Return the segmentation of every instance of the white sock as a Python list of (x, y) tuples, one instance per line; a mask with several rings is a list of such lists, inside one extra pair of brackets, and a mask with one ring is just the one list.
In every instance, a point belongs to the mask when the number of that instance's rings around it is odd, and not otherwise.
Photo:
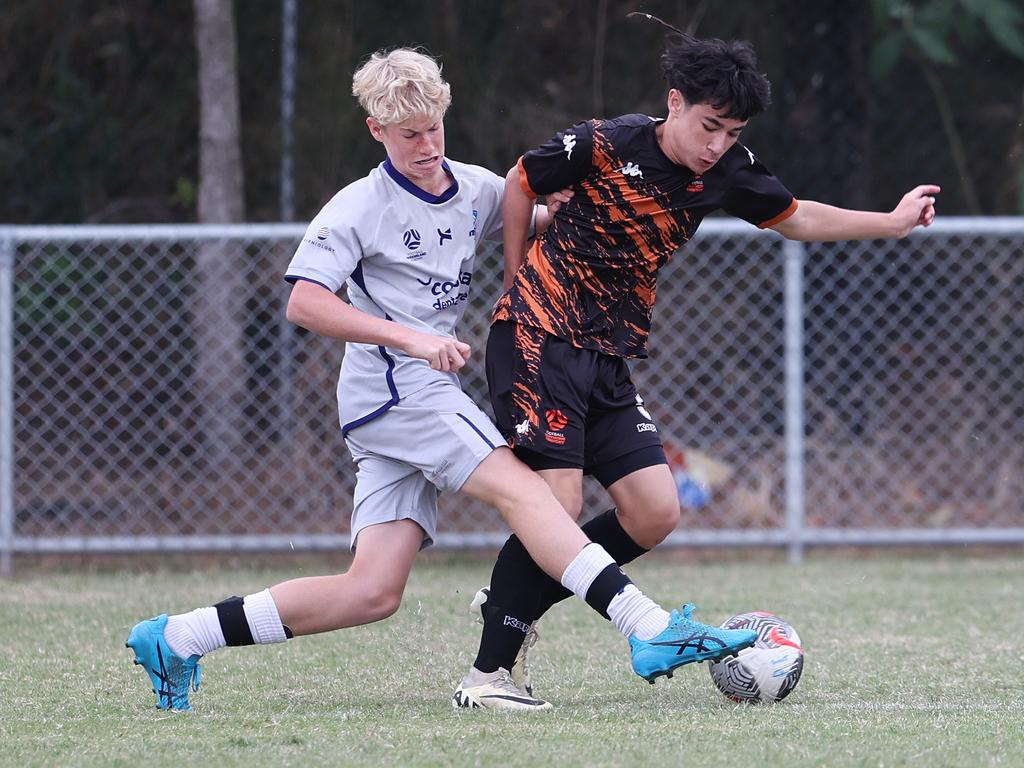
[(193, 655), (204, 655), (209, 652), (225, 646), (226, 642), (220, 624), (216, 608), (207, 607), (194, 610), (188, 613), (169, 616), (164, 633), (168, 645), (175, 654), (186, 659)]
[[(216, 607), (203, 607), (190, 612), (169, 617), (164, 633), (165, 638), (172, 651), (184, 659), (196, 654), (200, 656), (227, 645), (220, 623)], [(287, 638), (276, 607), (269, 589), (244, 597), (243, 610), (255, 644), (283, 643)]]
[(562, 575), (560, 581), (562, 585), (584, 600), (591, 585), (598, 575), (609, 565), (614, 565), (615, 561), (602, 546), (595, 543), (590, 543), (585, 546), (568, 566)]
[(251, 633), (256, 644), (280, 643), (286, 641), (287, 637), (276, 606), (269, 589), (245, 597), (243, 608)]
[(635, 636), (640, 640), (649, 640), (657, 636), (668, 626), (670, 614), (663, 609), (631, 583), (613, 597), (607, 609), (608, 614), (614, 624), (625, 637)]

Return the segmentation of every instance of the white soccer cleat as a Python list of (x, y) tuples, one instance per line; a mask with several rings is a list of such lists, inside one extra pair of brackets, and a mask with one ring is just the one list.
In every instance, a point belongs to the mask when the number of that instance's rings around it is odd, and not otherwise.
[(470, 612), (475, 616), (477, 623), (484, 624), (483, 613), (483, 606), (487, 601), (489, 597), (489, 585), (479, 589), (476, 593), (470, 605)]
[[(529, 695), (533, 696), (533, 689), (530, 675), (527, 655), (529, 650), (539, 640), (539, 634), (536, 628), (537, 622), (532, 622), (525, 636), (524, 641), (514, 661), (510, 674), (513, 682)], [(470, 606), (470, 610), (474, 615), (478, 623), (483, 624), (483, 606), (489, 598), (489, 587), (485, 586), (477, 591)]]
[(541, 699), (536, 698), (526, 692), (514, 683), (508, 671), (501, 667), (490, 673), (481, 672), (473, 667), (457, 688), (452, 698), (453, 709), (485, 709), (527, 711), (538, 711), (552, 709), (551, 704)]

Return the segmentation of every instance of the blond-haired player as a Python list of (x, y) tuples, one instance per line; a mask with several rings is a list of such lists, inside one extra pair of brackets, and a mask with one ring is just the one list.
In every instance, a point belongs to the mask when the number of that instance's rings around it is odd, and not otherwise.
[[(417, 50), (401, 49), (375, 53), (353, 76), (353, 92), (367, 113), (367, 129), (385, 147), (387, 158), (365, 177), (343, 188), (313, 219), (287, 270), (286, 278), (293, 286), (286, 313), (291, 322), (346, 344), (337, 390), (341, 430), (357, 466), (351, 529), (353, 560), (347, 573), (286, 581), (246, 597), (230, 597), (213, 606), (138, 622), (126, 641), (149, 674), (161, 709), (189, 709), (189, 688), (199, 687), (199, 658), (219, 647), (267, 643), (384, 620), (398, 609), (416, 553), (435, 538), (438, 493), (461, 491), (496, 507), (542, 569), (612, 619), (627, 638), (650, 680), (687, 661), (720, 656), (753, 643), (754, 633), (717, 630), (665, 612), (631, 583), (602, 548), (593, 544), (566, 513), (544, 481), (514, 457), (498, 430), (461, 388), (457, 374), (472, 353), (454, 334), (472, 286), (476, 246), (481, 239), (501, 237), (504, 179), (487, 170), (445, 158), (443, 118), (452, 98), (435, 60)], [(515, 685), (504, 669), (464, 680), (454, 698), (457, 707), (540, 709), (550, 706)], [(546, 208), (537, 207), (534, 226), (542, 231), (550, 220)], [(346, 285), (348, 303), (335, 293)], [(696, 633), (704, 638), (696, 648), (691, 637)]]

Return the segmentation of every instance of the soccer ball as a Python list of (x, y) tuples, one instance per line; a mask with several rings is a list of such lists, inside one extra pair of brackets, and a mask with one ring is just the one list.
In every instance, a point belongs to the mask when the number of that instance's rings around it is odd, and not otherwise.
[(709, 668), (712, 679), (719, 690), (727, 697), (736, 702), (756, 703), (781, 701), (794, 689), (802, 673), (804, 656), (799, 635), (789, 623), (769, 612), (755, 611), (733, 616), (720, 626), (729, 629), (753, 629), (758, 636), (754, 646), (742, 650), (736, 655), (711, 663)]

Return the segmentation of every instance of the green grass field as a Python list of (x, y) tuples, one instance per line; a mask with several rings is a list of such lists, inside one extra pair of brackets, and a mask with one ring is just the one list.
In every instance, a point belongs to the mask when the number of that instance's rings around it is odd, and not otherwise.
[(0, 765), (193, 766), (365, 765), (710, 766), (1023, 766), (1024, 758), (1024, 561), (1019, 552), (997, 552), (990, 556), (872, 555), (862, 559), (821, 552), (800, 568), (745, 556), (714, 564), (678, 557), (653, 557), (628, 569), (640, 586), (667, 606), (690, 598), (699, 605), (698, 617), (716, 623), (743, 609), (772, 609), (797, 626), (807, 653), (803, 679), (788, 700), (773, 706), (734, 705), (714, 689), (705, 665), (690, 666), (652, 687), (631, 674), (624, 639), (578, 600), (563, 603), (544, 619), (532, 660), (536, 690), (556, 706), (553, 712), (517, 716), (490, 712), (453, 712), (450, 693), (475, 654), (478, 630), (467, 610), (468, 601), (490, 572), (487, 560), (434, 556), (418, 564), (400, 612), (385, 623), (258, 648), (229, 649), (208, 655), (193, 714), (157, 712), (143, 670), (132, 666), (124, 640), (131, 623), (161, 611), (177, 612), (327, 568), (323, 560), (299, 559), (288, 568), (252, 570), (227, 565), (211, 570), (56, 574), (27, 570), (0, 589)]

